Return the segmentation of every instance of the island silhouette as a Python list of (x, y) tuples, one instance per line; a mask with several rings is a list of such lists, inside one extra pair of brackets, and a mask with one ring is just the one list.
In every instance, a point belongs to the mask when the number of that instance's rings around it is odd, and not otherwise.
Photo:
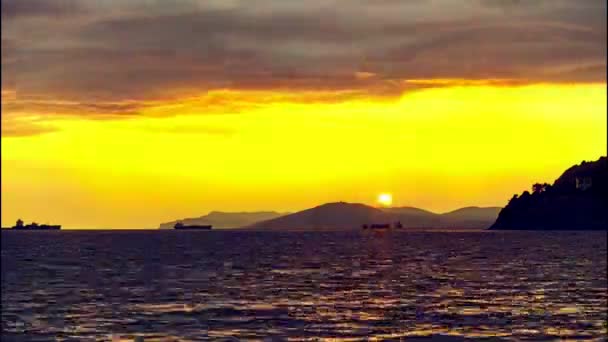
[(496, 221), (490, 228), (496, 230), (608, 230), (608, 209), (606, 201), (608, 169), (606, 155), (597, 161), (589, 162), (584, 161), (579, 165), (572, 166), (563, 173), (553, 184), (537, 183), (532, 185), (532, 192), (525, 191), (520, 195), (514, 195), (505, 208), (500, 212)]
[(607, 159), (605, 156), (594, 162), (583, 162), (568, 169), (552, 184), (538, 183), (532, 185), (532, 192), (525, 191), (520, 195), (514, 195), (505, 207), (466, 207), (440, 214), (414, 207), (398, 207), (380, 208), (358, 203), (338, 202), (328, 203), (293, 213), (280, 213), (272, 211), (231, 213), (214, 211), (201, 217), (171, 221), (160, 225), (160, 229), (171, 229), (178, 222), (197, 225), (205, 224), (212, 225), (216, 228), (234, 228), (264, 230), (311, 230), (315, 231), (336, 230), (357, 230), (366, 225), (399, 223), (399, 227), (405, 229), (482, 229), (505, 230), (603, 230), (608, 229), (608, 212), (605, 199), (606, 191)]
[[(219, 229), (229, 229), (233, 228), (263, 230), (311, 230), (315, 231), (336, 230), (357, 230), (370, 225), (388, 225), (404, 229), (480, 229), (503, 230), (608, 230), (608, 207), (606, 202), (608, 169), (608, 158), (604, 156), (595, 161), (585, 161), (566, 170), (553, 184), (543, 183), (532, 184), (531, 191), (525, 191), (520, 195), (515, 194), (504, 207), (466, 207), (440, 214), (414, 207), (374, 207), (359, 203), (336, 202), (328, 203), (293, 213), (283, 213), (272, 211), (246, 212), (226, 212), (214, 211), (197, 218), (180, 219), (160, 224), (159, 229), (175, 229), (176, 224), (188, 226), (207, 226)], [(2, 229), (19, 230), (59, 230), (62, 226), (32, 223), (25, 225), (22, 220), (18, 220), (14, 227)]]
[[(490, 226), (495, 220), (501, 207), (466, 207), (451, 212), (440, 214), (417, 208), (409, 207), (378, 208), (359, 203), (336, 202), (328, 203), (294, 213), (282, 214), (275, 212), (229, 213), (212, 212), (197, 219), (184, 219), (161, 224), (160, 229), (171, 229), (176, 222), (182, 222), (186, 224), (212, 224), (216, 228), (237, 228), (263, 230), (358, 230), (364, 225), (394, 223), (398, 222), (405, 228), (447, 228), (484, 229)], [(247, 220), (251, 221), (243, 224), (236, 224)]]

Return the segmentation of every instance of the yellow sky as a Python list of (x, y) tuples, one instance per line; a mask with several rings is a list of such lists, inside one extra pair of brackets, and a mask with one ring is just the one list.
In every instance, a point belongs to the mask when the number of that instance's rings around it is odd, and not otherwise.
[(211, 210), (236, 211), (266, 210), (295, 211), (331, 201), (374, 203), (379, 193), (392, 193), (394, 206), (414, 206), (440, 212), (471, 205), (503, 206), (513, 194), (528, 189), (534, 181), (552, 182), (568, 167), (583, 160), (595, 160), (606, 152), (606, 84), (564, 84), (506, 85), (447, 82), (439, 87), (405, 92), (401, 97), (380, 97), (362, 93), (300, 92), (220, 90), (194, 97), (147, 103), (134, 117), (117, 120), (95, 120), (76, 115), (59, 116), (48, 120), (40, 120), (40, 114), (25, 108), (18, 114), (23, 123), (34, 122), (53, 131), (42, 134), (2, 137), (2, 226), (12, 225), (17, 218), (62, 224), (67, 228), (156, 228), (160, 222), (202, 215)]

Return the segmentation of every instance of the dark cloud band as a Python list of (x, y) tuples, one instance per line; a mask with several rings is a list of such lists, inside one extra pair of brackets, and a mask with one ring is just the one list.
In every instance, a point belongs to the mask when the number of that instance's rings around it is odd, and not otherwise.
[[(197, 0), (169, 1), (2, 0), (2, 25), (2, 90), (15, 90), (22, 98), (39, 96), (56, 101), (75, 101), (90, 104), (161, 98), (181, 93), (188, 94), (216, 89), (349, 90), (395, 93), (404, 80), (445, 79), (506, 79), (524, 82), (606, 82), (606, 2), (601, 0), (568, 1), (564, 0), (514, 1), (503, 0), (431, 1), (358, 0), (348, 1), (283, 1)], [(105, 108), (86, 108), (85, 112), (98, 112)], [(111, 106), (106, 109), (112, 115), (117, 109)]]

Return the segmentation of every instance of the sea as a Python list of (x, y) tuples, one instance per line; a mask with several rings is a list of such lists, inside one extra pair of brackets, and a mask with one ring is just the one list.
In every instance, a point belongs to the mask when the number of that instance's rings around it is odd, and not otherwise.
[(184, 341), (227, 340), (295, 341), (314, 340), (354, 341), (364, 340), (460, 341), (469, 340), (607, 340), (607, 232), (434, 231), (272, 232), (257, 231), (79, 231), (75, 231), (1, 232), (1, 278), (2, 341)]

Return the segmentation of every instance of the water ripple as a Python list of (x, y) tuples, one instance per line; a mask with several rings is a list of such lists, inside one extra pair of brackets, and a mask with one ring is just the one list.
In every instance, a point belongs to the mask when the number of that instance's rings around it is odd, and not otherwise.
[(370, 339), (416, 339), (430, 336), (447, 341), (482, 338), (603, 340), (607, 333), (606, 233), (457, 232), (366, 234), (361, 232), (331, 233), (224, 232), (109, 232), (97, 231), (30, 234), (2, 232), (2, 339), (46, 340), (50, 339), (186, 341), (229, 339), (351, 340)]

